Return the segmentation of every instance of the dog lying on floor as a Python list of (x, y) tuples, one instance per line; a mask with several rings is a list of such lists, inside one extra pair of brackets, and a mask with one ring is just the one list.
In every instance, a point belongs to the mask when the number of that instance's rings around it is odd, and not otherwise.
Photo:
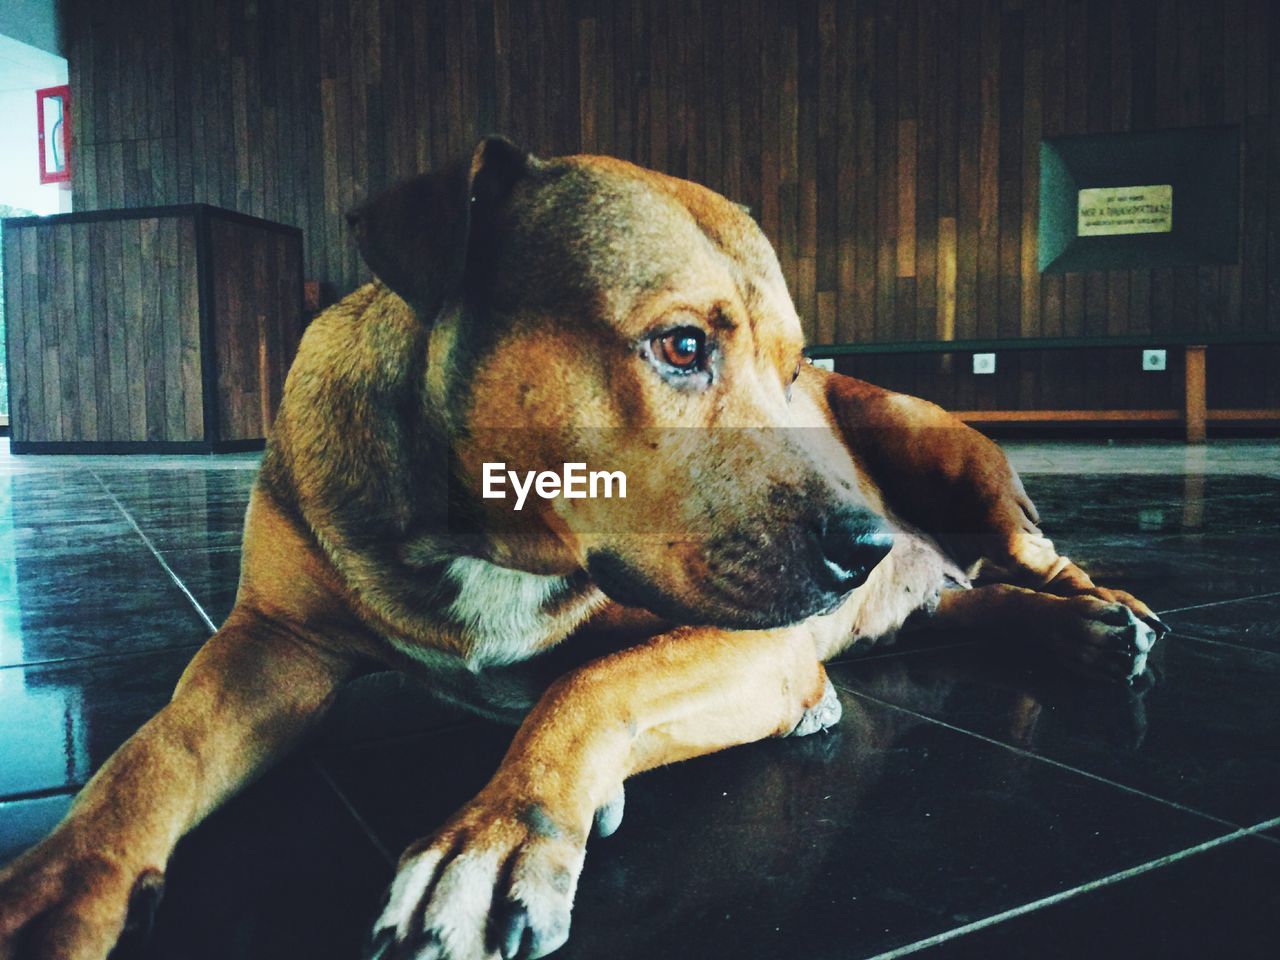
[[(1097, 586), (1038, 532), (1036, 512), (999, 448), (932, 404), (818, 370), (802, 361), (802, 330), (771, 245), (742, 209), (705, 188), (604, 157), (534, 158), (501, 138), (487, 138), (462, 162), (393, 187), (350, 216), (363, 255), (378, 278), (318, 317), (304, 336), (248, 507), (238, 600), (226, 623), (194, 657), (169, 704), (104, 763), (54, 833), (0, 873), (0, 957), (100, 960), (113, 948), (131, 910), (156, 899), (173, 845), (215, 807), (299, 741), (359, 665), (371, 662), (426, 674), (444, 695), (491, 715), (524, 716), (508, 753), (488, 785), (442, 828), (406, 850), (369, 946), (373, 958), (540, 957), (563, 945), (589, 833), (612, 833), (621, 818), (624, 779), (640, 771), (767, 737), (812, 733), (838, 721), (839, 703), (821, 664), (850, 645), (889, 639), (908, 621), (1008, 633), (1042, 646), (1067, 665), (1130, 680), (1164, 626), (1139, 599)], [(561, 675), (528, 704), (486, 680), (506, 667), (571, 644), (598, 644), (605, 654)], [(572, 496), (571, 470), (585, 465), (625, 484), (625, 496)], [(564, 477), (532, 490), (532, 473), (560, 468)], [(521, 510), (494, 491), (524, 484)]]

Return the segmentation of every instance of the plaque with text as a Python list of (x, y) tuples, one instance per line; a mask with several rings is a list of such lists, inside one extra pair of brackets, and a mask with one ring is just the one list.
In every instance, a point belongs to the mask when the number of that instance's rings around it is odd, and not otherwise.
[(1078, 192), (1077, 236), (1108, 236), (1155, 233), (1169, 233), (1172, 229), (1172, 184), (1157, 185), (1087, 188)]
[(1037, 263), (1043, 274), (1058, 274), (1239, 263), (1240, 257), (1240, 127), (1234, 125), (1098, 134), (1072, 134), (1041, 141)]

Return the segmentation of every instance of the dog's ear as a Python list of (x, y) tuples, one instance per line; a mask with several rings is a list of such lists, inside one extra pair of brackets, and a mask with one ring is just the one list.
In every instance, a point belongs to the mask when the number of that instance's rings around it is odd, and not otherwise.
[(387, 189), (347, 215), (363, 258), (375, 274), (388, 286), (413, 306), (425, 322), (434, 318), (449, 296), (462, 288), (477, 221), (503, 199), (533, 162), (531, 156), (502, 137), (490, 136), (480, 141), (469, 158), (461, 159), (435, 172), (420, 175)]

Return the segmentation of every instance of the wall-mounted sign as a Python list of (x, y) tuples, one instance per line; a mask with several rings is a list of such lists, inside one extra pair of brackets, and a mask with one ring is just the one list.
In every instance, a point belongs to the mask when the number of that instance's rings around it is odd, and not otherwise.
[(1088, 188), (1079, 190), (1077, 236), (1107, 236), (1172, 232), (1172, 184), (1157, 184), (1155, 185)]
[(71, 171), (70, 158), (70, 85), (55, 86), (36, 90), (40, 183), (59, 183), (66, 187), (70, 186)]
[(1038, 263), (1042, 273), (1059, 274), (1240, 262), (1240, 129), (1237, 125), (1065, 136), (1041, 141), (1038, 243)]

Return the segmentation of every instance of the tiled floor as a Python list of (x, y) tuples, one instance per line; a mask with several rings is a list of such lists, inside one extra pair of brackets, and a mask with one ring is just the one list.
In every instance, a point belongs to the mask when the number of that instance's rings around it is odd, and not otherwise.
[[(626, 819), (617, 836), (591, 845), (565, 958), (572, 958), (997, 957), (1272, 957), (1280, 947), (1280, 445), (1232, 441), (1192, 450), (1175, 444), (1010, 444), (1053, 539), (1084, 566), (1150, 600), (1176, 631), (1153, 654), (1154, 685), (1140, 690), (1064, 678), (1005, 647), (969, 642), (852, 656), (830, 669), (844, 699), (844, 720), (827, 736), (759, 744), (642, 776), (628, 786)], [(12, 458), (0, 452), (0, 863), (49, 829), (94, 768), (164, 701), (193, 649), (231, 607), (237, 573), (239, 536), (256, 458)], [(377, 674), (348, 688), (317, 740), (213, 817), (178, 848), (155, 934), (143, 957), (353, 958), (402, 845), (434, 827), (483, 783), (503, 752), (510, 731), (443, 713), (413, 683)]]

